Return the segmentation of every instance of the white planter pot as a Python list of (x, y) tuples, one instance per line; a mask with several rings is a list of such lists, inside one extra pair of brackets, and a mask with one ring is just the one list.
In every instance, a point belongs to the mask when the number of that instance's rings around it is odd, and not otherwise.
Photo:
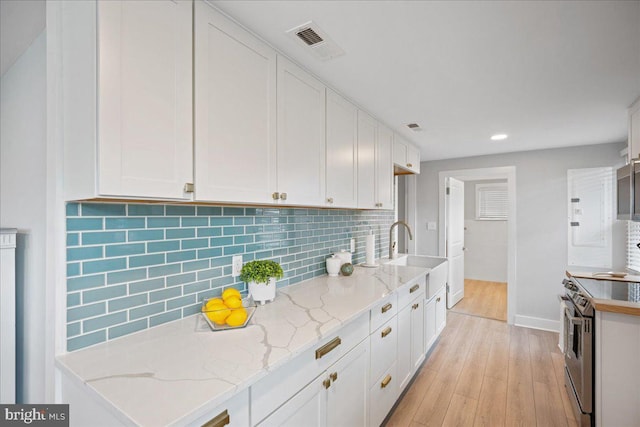
[(252, 281), (248, 283), (249, 288), (249, 292), (255, 302), (260, 302), (263, 306), (266, 301), (272, 301), (275, 299), (276, 289), (276, 282), (275, 278), (270, 278), (267, 284), (263, 283), (257, 283)]

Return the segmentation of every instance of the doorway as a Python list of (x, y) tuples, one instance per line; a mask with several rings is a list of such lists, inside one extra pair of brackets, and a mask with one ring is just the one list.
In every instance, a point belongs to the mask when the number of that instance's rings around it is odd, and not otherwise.
[[(474, 247), (473, 252), (468, 254), (472, 262), (469, 266), (473, 268), (472, 275), (478, 276), (464, 282), (463, 299), (454, 306), (454, 311), (465, 311), (468, 306), (480, 306), (481, 311), (474, 314), (486, 317), (499, 318), (513, 325), (515, 318), (516, 284), (515, 279), (516, 244), (516, 231), (515, 203), (516, 197), (515, 166), (504, 167), (443, 171), (439, 175), (439, 256), (447, 256), (447, 218), (452, 218), (447, 211), (446, 188), (450, 178), (464, 182), (465, 186), (465, 202), (462, 207), (450, 208), (466, 210), (464, 224), (466, 229), (464, 235)], [(499, 220), (478, 219), (477, 205), (478, 190), (487, 192), (480, 196), (490, 200), (497, 194), (492, 187), (501, 187), (506, 189), (506, 217)], [(503, 262), (501, 266), (487, 269), (490, 263), (479, 261), (483, 252), (499, 250), (502, 256), (500, 261), (496, 257), (492, 257), (492, 262)], [(490, 240), (501, 231), (504, 241)], [(493, 215), (492, 205), (483, 214)], [(465, 274), (454, 275), (450, 273), (450, 277), (471, 277)], [(485, 242), (477, 241), (484, 236)], [(467, 193), (473, 192), (473, 198)], [(479, 279), (497, 279), (495, 280), (477, 280)], [(458, 216), (463, 215), (458, 211)]]

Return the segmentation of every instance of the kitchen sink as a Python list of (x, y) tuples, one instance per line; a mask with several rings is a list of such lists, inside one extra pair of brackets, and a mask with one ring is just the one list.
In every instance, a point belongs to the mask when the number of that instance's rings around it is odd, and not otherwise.
[(427, 298), (430, 298), (438, 292), (442, 287), (446, 285), (448, 277), (448, 262), (447, 258), (443, 257), (420, 255), (398, 255), (398, 257), (394, 259), (385, 261), (385, 264), (403, 266), (410, 266), (428, 269), (427, 292)]

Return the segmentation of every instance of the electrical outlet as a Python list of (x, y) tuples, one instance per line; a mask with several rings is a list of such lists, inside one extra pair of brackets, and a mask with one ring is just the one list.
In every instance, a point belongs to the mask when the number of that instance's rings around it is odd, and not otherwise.
[(238, 277), (241, 273), (242, 266), (243, 264), (242, 255), (234, 255), (232, 259), (232, 277)]

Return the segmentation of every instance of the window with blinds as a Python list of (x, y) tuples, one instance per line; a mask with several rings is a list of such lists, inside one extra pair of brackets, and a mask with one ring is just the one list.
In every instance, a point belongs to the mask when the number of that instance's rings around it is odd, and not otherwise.
[(627, 267), (636, 271), (640, 272), (640, 249), (636, 246), (640, 241), (640, 222), (627, 221)]
[(508, 195), (506, 183), (491, 183), (487, 184), (476, 184), (476, 220), (507, 220), (508, 216)]

